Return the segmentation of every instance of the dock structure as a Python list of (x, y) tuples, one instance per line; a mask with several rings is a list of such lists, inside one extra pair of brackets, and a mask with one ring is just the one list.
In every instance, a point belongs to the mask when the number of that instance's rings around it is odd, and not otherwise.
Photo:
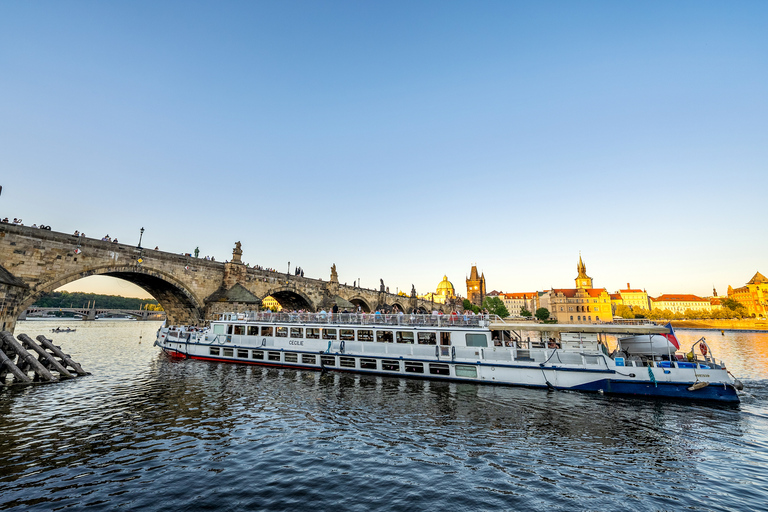
[(0, 386), (15, 384), (27, 384), (35, 382), (56, 382), (63, 379), (68, 379), (87, 374), (80, 365), (75, 362), (50, 340), (40, 335), (37, 342), (25, 334), (20, 334), (17, 339), (9, 332), (3, 330), (0, 334)]

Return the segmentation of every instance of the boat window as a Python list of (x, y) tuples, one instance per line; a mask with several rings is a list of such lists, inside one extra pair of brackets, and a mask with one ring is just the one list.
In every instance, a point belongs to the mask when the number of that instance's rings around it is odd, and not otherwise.
[(336, 366), (336, 360), (335, 356), (327, 356), (323, 355), (325, 356), (321, 356), (321, 365), (326, 366)]
[(335, 329), (327, 329), (327, 328), (322, 330), (323, 332), (323, 339), (328, 340), (335, 340), (337, 337), (337, 330)]
[(450, 375), (450, 369), (447, 364), (433, 363), (429, 363), (429, 370), (430, 374), (437, 375)]
[(436, 345), (436, 332), (418, 332), (418, 344)]
[(486, 334), (470, 333), (466, 333), (466, 346), (471, 347), (486, 347), (488, 346)]
[(353, 329), (341, 329), (340, 332), (340, 339), (343, 340), (352, 340), (352, 342), (355, 338)]
[(376, 370), (377, 368), (377, 364), (375, 359), (361, 358), (360, 361), (360, 368), (363, 369), (369, 369)]
[(405, 373), (424, 373), (423, 363), (417, 362), (405, 361)]
[(449, 332), (441, 332), (440, 335), (440, 345), (449, 346), (451, 345), (451, 333)]
[(228, 326), (227, 324), (227, 329), (226, 333), (231, 335), (233, 332), (233, 325), (229, 324)]
[(303, 338), (303, 328), (290, 327), (290, 337), (293, 338)]
[(320, 335), (320, 329), (318, 328), (306, 328), (306, 338), (311, 339), (319, 339)]
[(209, 355), (219, 355), (220, 353), (220, 349), (217, 347), (210, 347), (209, 353), (211, 354)]
[(227, 357), (233, 357), (233, 349), (231, 348), (224, 348), (223, 351), (223, 355)]
[(358, 330), (357, 333), (357, 337), (358, 341), (372, 342), (373, 340), (373, 331), (369, 330)]
[(248, 326), (247, 330), (247, 334), (250, 336), (258, 336), (258, 327), (256, 326)]
[(342, 367), (351, 368), (355, 368), (355, 359), (354, 357), (350, 357), (340, 356), (339, 361), (339, 365)]
[(276, 336), (279, 337), (287, 337), (288, 335), (288, 327), (276, 327)]
[(225, 332), (225, 325), (221, 324), (214, 324), (213, 329), (213, 333), (216, 334), (224, 334)]
[(270, 326), (262, 326), (261, 329), (261, 336), (272, 336), (273, 334), (273, 328)]
[(284, 358), (284, 362), (297, 363), (298, 361), (298, 354), (294, 353), (285, 353)]
[(235, 325), (233, 334), (238, 335), (245, 335), (245, 326), (241, 325)]
[(462, 377), (477, 378), (477, 369), (475, 366), (463, 365), (455, 365), (455, 372), (457, 377)]
[(381, 342), (392, 343), (393, 341), (393, 332), (391, 331), (377, 331), (376, 336), (376, 340), (377, 342)]
[(307, 364), (317, 364), (317, 356), (314, 355), (302, 354), (301, 359), (302, 363)]
[(252, 353), (252, 359), (258, 359), (262, 360), (264, 359), (264, 355), (263, 351), (259, 350), (253, 350)]
[(397, 331), (396, 334), (397, 343), (401, 343), (414, 344), (414, 333), (410, 331)]
[(248, 350), (237, 349), (237, 357), (240, 358), (248, 358)]
[(400, 369), (399, 361), (397, 360), (382, 360), (382, 370), (387, 371), (399, 371)]
[(280, 361), (281, 357), (281, 353), (279, 352), (268, 352), (268, 360), (273, 361)]

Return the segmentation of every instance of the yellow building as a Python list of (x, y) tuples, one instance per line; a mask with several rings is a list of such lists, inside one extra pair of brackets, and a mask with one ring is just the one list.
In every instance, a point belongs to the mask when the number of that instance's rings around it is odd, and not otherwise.
[(445, 304), (448, 299), (456, 298), (454, 287), (447, 277), (448, 276), (444, 276), (442, 281), (438, 285), (435, 293), (429, 293), (417, 296), (417, 298), (441, 304)]
[(546, 301), (551, 316), (556, 318), (559, 323), (584, 323), (611, 322), (613, 317), (611, 297), (605, 288), (593, 288), (593, 279), (586, 274), (586, 267), (580, 255), (577, 266), (576, 289), (552, 289), (547, 293), (548, 297)]
[(744, 286), (739, 288), (733, 289), (730, 285), (728, 289), (728, 298), (735, 300), (744, 305), (751, 316), (764, 317), (768, 315), (768, 281), (760, 272), (756, 272), (752, 279)]
[(649, 310), (650, 308), (649, 298), (645, 290), (637, 289), (632, 289), (629, 283), (627, 283), (627, 289), (622, 289), (617, 292), (621, 297), (621, 304), (630, 307), (633, 309), (640, 309)]
[(262, 309), (269, 309), (275, 311), (282, 311), (282, 306), (278, 302), (278, 301), (271, 296), (268, 296), (262, 300)]
[(689, 294), (663, 294), (657, 298), (650, 297), (651, 309), (656, 310), (668, 310), (677, 313), (683, 313), (689, 309), (693, 311), (711, 311), (711, 304), (710, 300)]
[(502, 300), (511, 317), (521, 317), (520, 311), (523, 307), (532, 313), (535, 313), (538, 308), (538, 292), (517, 292), (515, 293), (499, 293), (498, 298)]

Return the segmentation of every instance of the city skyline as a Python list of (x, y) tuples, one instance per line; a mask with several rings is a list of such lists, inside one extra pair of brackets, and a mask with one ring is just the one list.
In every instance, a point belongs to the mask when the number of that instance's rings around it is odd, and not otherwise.
[[(338, 265), (339, 281), (376, 289), (381, 278), (391, 290), (432, 292), (445, 274), (461, 294), (472, 263), (486, 276), (489, 289), (519, 292), (571, 286), (580, 251), (596, 286), (614, 292), (629, 283), (652, 294), (685, 293), (706, 296), (745, 284), (756, 271), (766, 272), (765, 208), (748, 193), (768, 186), (768, 65), (768, 39), (761, 22), (768, 14), (766, 3), (677, 2), (673, 5), (557, 2), (545, 5), (533, 2), (353, 4), (348, 2), (259, 4), (255, 3), (190, 4), (180, 2), (115, 4), (4, 3), (0, 5), (0, 54), (6, 71), (0, 78), (0, 216), (98, 238), (107, 235), (135, 245), (143, 228), (143, 246), (230, 259), (235, 241), (242, 241), (244, 261), (283, 272), (301, 265), (308, 277), (328, 279), (332, 263)], [(115, 295), (133, 285), (113, 281)], [(68, 285), (67, 289), (85, 288), (89, 280)]]

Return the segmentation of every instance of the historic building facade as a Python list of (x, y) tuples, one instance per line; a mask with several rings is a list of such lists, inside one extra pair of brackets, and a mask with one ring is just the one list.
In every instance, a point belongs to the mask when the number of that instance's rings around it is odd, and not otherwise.
[(702, 298), (691, 294), (663, 294), (656, 298), (650, 297), (651, 309), (658, 310), (668, 310), (677, 313), (683, 313), (687, 310), (698, 311), (711, 311), (711, 303), (709, 299)]
[(523, 307), (532, 313), (535, 313), (538, 308), (538, 292), (517, 292), (515, 293), (499, 293), (498, 296), (504, 304), (511, 317), (521, 317), (520, 311)]
[(486, 295), (486, 282), (484, 277), (484, 273), (479, 275), (478, 274), (477, 266), (473, 265), (471, 269), (470, 277), (466, 278), (467, 294), (467, 298), (473, 305), (482, 306), (482, 303)]
[(728, 291), (728, 298), (735, 300), (744, 305), (750, 315), (759, 316), (763, 317), (768, 316), (768, 280), (759, 272), (758, 271), (746, 285), (735, 289), (729, 286)]
[(555, 317), (559, 323), (587, 323), (608, 322), (612, 321), (613, 315), (611, 297), (605, 288), (593, 288), (593, 279), (586, 274), (586, 267), (580, 255), (577, 267), (577, 276), (575, 280), (576, 288), (572, 289), (552, 289), (544, 294), (548, 297), (541, 302), (547, 303), (551, 317)]
[(641, 309), (650, 310), (650, 305), (649, 298), (647, 292), (644, 290), (631, 288), (630, 283), (627, 283), (627, 289), (621, 289), (617, 292), (621, 298), (621, 304), (629, 307), (633, 309)]
[(419, 298), (441, 304), (445, 304), (452, 299), (456, 299), (455, 289), (452, 283), (448, 279), (445, 275), (442, 281), (437, 286), (435, 293), (428, 293), (423, 296), (417, 296)]

